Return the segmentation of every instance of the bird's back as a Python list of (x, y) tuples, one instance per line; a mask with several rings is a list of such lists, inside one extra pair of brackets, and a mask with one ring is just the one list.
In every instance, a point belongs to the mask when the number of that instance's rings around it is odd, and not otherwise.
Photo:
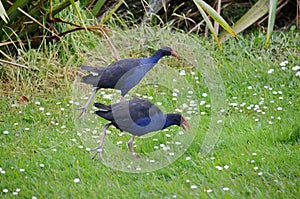
[(124, 59), (116, 62), (106, 67), (99, 67), (95, 68), (86, 66), (82, 67), (82, 69), (92, 72), (93, 73), (83, 77), (81, 81), (85, 83), (93, 85), (93, 87), (104, 88), (112, 88), (121, 90), (122, 97), (131, 89), (140, 82), (140, 81), (145, 75), (155, 64), (152, 59), (148, 58), (127, 58), (129, 59)]
[(132, 70), (140, 64), (140, 59), (138, 58), (131, 58), (129, 59), (124, 59), (114, 63), (108, 66), (99, 79), (99, 82), (97, 86), (101, 88), (115, 88), (118, 82), (124, 75)]
[[(148, 101), (143, 99), (135, 98), (131, 100), (107, 106), (103, 105), (105, 108), (102, 107), (102, 109), (95, 112), (99, 116), (112, 122), (114, 126), (115, 126), (121, 130), (131, 133), (131, 134), (139, 136), (149, 132), (158, 130), (163, 128), (165, 121), (165, 115), (154, 105)], [(101, 108), (99, 105), (95, 107)]]

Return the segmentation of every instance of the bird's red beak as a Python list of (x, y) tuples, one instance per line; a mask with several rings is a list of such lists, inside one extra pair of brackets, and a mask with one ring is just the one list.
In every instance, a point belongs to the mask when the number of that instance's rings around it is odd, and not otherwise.
[(184, 116), (182, 114), (182, 118), (181, 125), (180, 125), (183, 129), (183, 130), (187, 131), (186, 130), (190, 129), (190, 126)]
[(171, 54), (172, 56), (177, 57), (178, 57), (178, 54), (173, 50), (172, 49)]

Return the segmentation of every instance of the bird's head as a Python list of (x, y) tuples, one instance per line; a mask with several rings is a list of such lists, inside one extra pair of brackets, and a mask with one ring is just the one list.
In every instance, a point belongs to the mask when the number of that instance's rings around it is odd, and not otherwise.
[(162, 55), (165, 56), (171, 56), (178, 57), (178, 55), (171, 47), (165, 46), (159, 49), (160, 52), (161, 50)]
[(183, 128), (183, 130), (187, 130), (190, 129), (190, 126), (184, 116), (180, 114), (176, 113), (172, 114), (167, 114), (166, 122), (164, 128), (168, 128), (166, 127), (173, 125), (177, 125)]

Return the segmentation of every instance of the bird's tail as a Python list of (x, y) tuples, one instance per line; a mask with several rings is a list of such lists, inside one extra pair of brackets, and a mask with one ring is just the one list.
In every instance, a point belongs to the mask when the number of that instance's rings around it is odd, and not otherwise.
[(107, 120), (112, 121), (113, 119), (113, 117), (111, 109), (111, 105), (106, 105), (99, 103), (94, 103), (94, 106), (100, 109), (94, 112), (94, 113), (99, 116)]
[(81, 69), (84, 70), (91, 72), (92, 73), (81, 78), (83, 79), (79, 80), (84, 83), (92, 85), (93, 87), (97, 87), (100, 80), (101, 76), (105, 69), (105, 67), (93, 67), (89, 66), (81, 65)]
[(83, 83), (92, 85), (93, 87), (97, 87), (100, 80), (100, 77), (102, 76), (95, 76), (92, 74), (88, 74), (90, 75), (87, 75), (81, 78), (80, 82), (84, 82)]
[(102, 66), (95, 67), (83, 65), (82, 65), (79, 67), (83, 70), (95, 73), (102, 73), (105, 69), (105, 67), (100, 67)]
[(97, 111), (104, 112), (111, 111), (111, 105), (106, 105), (99, 103), (94, 103), (94, 106), (100, 110)]

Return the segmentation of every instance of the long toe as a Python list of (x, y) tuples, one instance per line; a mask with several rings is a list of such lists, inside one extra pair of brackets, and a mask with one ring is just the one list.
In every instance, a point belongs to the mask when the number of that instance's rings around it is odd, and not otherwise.
[(93, 155), (92, 160), (95, 159), (95, 158), (99, 152), (97, 152)]
[(101, 147), (99, 146), (96, 147), (91, 149), (91, 151), (95, 151), (99, 149)]
[(82, 111), (79, 117), (82, 119), (84, 119), (86, 114), (86, 111)]
[(85, 110), (85, 107), (79, 107), (81, 108), (77, 108), (74, 110)]
[(95, 148), (90, 151), (96, 151), (96, 152), (92, 158), (92, 159), (96, 159), (94, 158), (98, 155), (96, 154), (99, 154), (100, 161), (101, 159), (103, 162), (102, 149), (98, 147)]
[(77, 117), (80, 118), (84, 119), (86, 114), (87, 108), (86, 107), (82, 107), (80, 108), (76, 108), (76, 110), (81, 110), (81, 112), (79, 116)]
[(134, 160), (141, 158), (140, 157), (140, 155), (135, 153), (133, 153), (132, 156)]

